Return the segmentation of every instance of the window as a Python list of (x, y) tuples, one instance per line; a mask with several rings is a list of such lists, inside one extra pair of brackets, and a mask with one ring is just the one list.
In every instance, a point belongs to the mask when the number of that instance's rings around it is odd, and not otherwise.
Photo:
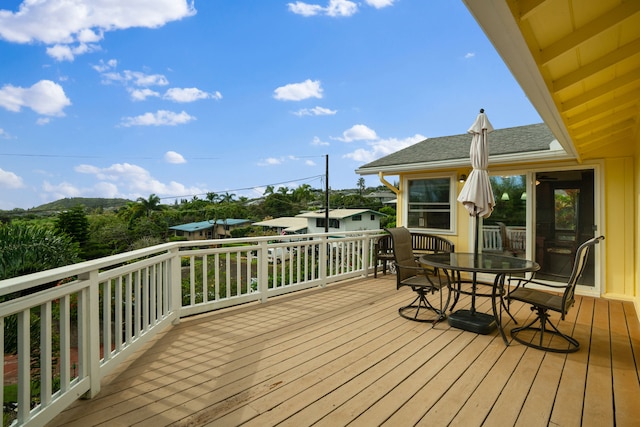
[[(340, 228), (340, 223), (338, 219), (329, 219), (329, 228), (333, 228), (338, 229)], [(320, 228), (324, 228), (325, 224), (325, 219), (323, 218), (317, 218), (316, 221), (316, 227)]]
[(416, 179), (408, 180), (408, 209), (407, 226), (410, 228), (419, 228), (439, 230), (451, 230), (453, 221), (452, 219), (451, 192), (451, 177), (442, 177), (440, 178)]
[(352, 217), (352, 221), (362, 221), (362, 215), (353, 215)]

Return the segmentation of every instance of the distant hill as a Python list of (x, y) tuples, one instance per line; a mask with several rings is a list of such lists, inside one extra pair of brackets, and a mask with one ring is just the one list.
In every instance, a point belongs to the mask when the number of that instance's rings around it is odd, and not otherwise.
[(104, 208), (102, 209), (117, 208), (127, 205), (126, 204), (132, 200), (120, 198), (85, 198), (78, 197), (74, 198), (68, 198), (62, 199), (39, 206), (34, 210), (63, 210), (72, 208), (78, 205), (82, 205), (89, 209)]
[(130, 200), (119, 198), (87, 198), (78, 197), (74, 198), (66, 198), (38, 206), (27, 210), (17, 209), (10, 211), (3, 211), (6, 212), (17, 213), (17, 211), (25, 213), (40, 214), (38, 213), (49, 214), (69, 209), (79, 205), (83, 206), (90, 210), (100, 208), (107, 210), (121, 207), (126, 205)]

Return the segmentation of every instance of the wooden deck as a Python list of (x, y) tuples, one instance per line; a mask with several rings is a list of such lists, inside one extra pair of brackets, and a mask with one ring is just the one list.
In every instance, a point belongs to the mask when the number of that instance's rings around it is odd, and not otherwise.
[[(185, 320), (162, 336), (105, 381), (101, 393), (92, 400), (78, 401), (49, 425), (82, 426), (208, 426), (335, 426), (348, 425), (365, 426), (453, 425), (476, 426), (636, 426), (640, 425), (640, 326), (631, 303), (583, 297), (578, 300), (562, 330), (574, 328), (574, 336), (582, 343), (581, 351), (568, 355), (545, 353), (514, 343), (506, 347), (498, 333), (479, 335), (451, 328), (444, 321), (434, 327), (400, 318), (396, 309), (413, 297), (410, 290), (395, 290), (395, 275), (381, 275), (376, 279), (360, 279), (278, 298), (265, 304), (253, 304)], [(516, 319), (525, 320), (530, 310), (515, 305)], [(481, 298), (479, 310), (489, 311), (487, 300)]]

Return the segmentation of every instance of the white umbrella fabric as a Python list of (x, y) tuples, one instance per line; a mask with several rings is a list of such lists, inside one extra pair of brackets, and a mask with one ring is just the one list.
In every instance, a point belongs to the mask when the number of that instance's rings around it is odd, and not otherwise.
[[(473, 135), (470, 150), (470, 157), (472, 170), (459, 195), (457, 200), (462, 203), (474, 218), (475, 224), (474, 254), (475, 262), (478, 262), (479, 217), (485, 218), (490, 216), (495, 205), (495, 201), (488, 173), (488, 133), (492, 132), (493, 128), (485, 114), (482, 108), (479, 114), (468, 132)], [(496, 324), (492, 316), (482, 313), (476, 313), (475, 302), (476, 296), (477, 274), (474, 270), (472, 277), (471, 305), (470, 310), (460, 310), (450, 315), (449, 322), (452, 326), (485, 334), (494, 329)]]
[(474, 252), (478, 253), (478, 217), (486, 218), (490, 216), (495, 205), (495, 200), (489, 177), (488, 168), (488, 134), (494, 130), (482, 108), (475, 121), (467, 132), (473, 134), (470, 150), (470, 157), (472, 169), (457, 199), (460, 202), (464, 205), (471, 215), (475, 217), (475, 233)]

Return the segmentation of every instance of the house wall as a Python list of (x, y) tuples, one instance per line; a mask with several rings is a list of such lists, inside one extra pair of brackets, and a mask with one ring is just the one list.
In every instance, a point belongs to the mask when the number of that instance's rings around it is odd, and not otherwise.
[[(640, 172), (636, 170), (634, 165), (640, 162), (640, 154), (636, 153), (634, 157), (617, 157), (604, 159), (600, 187), (602, 192), (596, 200), (596, 214), (603, 216), (600, 222), (603, 227), (597, 232), (606, 236), (600, 252), (603, 278), (601, 292), (605, 297), (635, 301), (636, 313), (640, 313), (640, 242), (636, 230), (640, 230)], [(456, 244), (456, 251), (465, 252), (471, 251), (473, 246), (473, 224), (466, 210), (458, 204), (456, 208), (456, 235), (442, 235)], [(401, 186), (401, 191), (398, 196), (398, 226), (406, 225), (401, 223), (403, 217), (400, 213), (404, 206), (404, 190)], [(457, 194), (461, 189), (463, 184), (457, 183)], [(405, 182), (404, 176), (400, 176), (400, 183)]]
[[(339, 219), (340, 225), (338, 229), (330, 227), (328, 232), (372, 230), (380, 229), (380, 217), (374, 214), (375, 220), (370, 220), (371, 213), (362, 213), (362, 221), (353, 221), (351, 217)], [(308, 233), (312, 234), (315, 233), (324, 233), (324, 227), (316, 227), (316, 218), (307, 218), (307, 224)]]
[[(636, 313), (639, 319), (640, 317), (640, 239), (638, 236), (640, 229), (640, 172), (639, 168), (635, 167), (634, 172), (634, 179), (635, 187), (634, 192), (635, 210), (633, 214), (635, 219), (635, 230), (633, 234), (635, 239), (634, 244), (634, 257), (635, 273), (634, 277), (635, 281), (634, 292), (634, 298)], [(640, 165), (640, 149), (637, 148), (639, 144), (636, 142), (636, 152), (634, 165)]]
[(604, 220), (605, 229), (603, 233), (605, 237), (605, 264), (604, 293), (607, 297), (616, 298), (632, 299), (637, 296), (636, 288), (637, 284), (636, 273), (636, 246), (635, 231), (638, 225), (635, 205), (638, 199), (634, 176), (634, 160), (630, 157), (621, 157), (605, 159), (604, 176)]

